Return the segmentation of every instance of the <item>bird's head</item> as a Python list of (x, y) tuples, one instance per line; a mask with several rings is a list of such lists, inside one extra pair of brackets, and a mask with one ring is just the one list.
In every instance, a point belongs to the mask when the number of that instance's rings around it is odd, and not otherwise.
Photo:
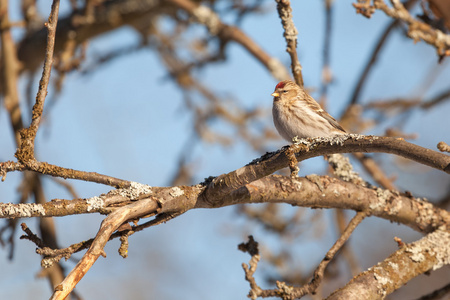
[(300, 87), (294, 82), (289, 80), (285, 80), (280, 82), (276, 85), (275, 90), (271, 95), (274, 97), (274, 101), (281, 101), (289, 99), (293, 99), (298, 95)]

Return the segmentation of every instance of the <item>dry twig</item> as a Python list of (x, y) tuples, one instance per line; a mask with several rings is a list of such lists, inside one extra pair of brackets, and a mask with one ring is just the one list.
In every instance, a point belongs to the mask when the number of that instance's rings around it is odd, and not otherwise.
[(408, 26), (408, 30), (407, 35), (416, 42), (422, 40), (435, 47), (439, 56), (441, 57), (450, 55), (450, 35), (445, 34), (441, 30), (433, 28), (430, 25), (413, 18), (403, 4), (398, 0), (390, 0), (392, 7), (388, 6), (383, 0), (372, 0), (373, 4), (366, 0), (358, 0), (358, 3), (352, 5), (357, 9), (357, 13), (360, 13), (367, 17), (370, 17), (376, 9), (382, 10), (387, 15), (395, 19), (403, 20)]
[(303, 87), (304, 83), (302, 73), (302, 68), (298, 58), (297, 51), (297, 36), (298, 32), (293, 22), (292, 17), (292, 9), (290, 5), (290, 0), (276, 0), (277, 4), (277, 9), (284, 31), (283, 35), (286, 41), (287, 46), (286, 50), (290, 56), (291, 60), (291, 70), (294, 77), (295, 81), (299, 86)]
[(325, 107), (326, 102), (327, 98), (328, 88), (333, 79), (330, 63), (331, 57), (331, 46), (333, 15), (333, 0), (324, 0), (325, 6), (325, 26), (323, 51), (322, 74), (322, 80), (320, 90), (320, 94), (319, 101), (322, 107)]
[(32, 120), (30, 126), (20, 132), (21, 136), (21, 143), (19, 148), (16, 153), (16, 156), (19, 161), (25, 164), (35, 161), (34, 146), (36, 136), (43, 112), (45, 99), (47, 95), (47, 90), (48, 88), (53, 60), (56, 30), (58, 19), (60, 0), (54, 0), (52, 4), (50, 16), (45, 24), (48, 30), (46, 51), (43, 70), (39, 85), (39, 89), (36, 97), (36, 101), (33, 107), (32, 114)]
[(206, 26), (211, 35), (216, 36), (223, 40), (225, 42), (231, 40), (243, 46), (251, 55), (257, 59), (269, 70), (273, 77), (279, 80), (284, 80), (289, 78), (288, 72), (280, 61), (275, 58), (271, 57), (257, 44), (254, 41), (238, 28), (233, 26), (227, 25), (221, 21), (217, 14), (212, 11), (211, 9), (204, 5), (199, 5), (189, 0), (168, 0), (167, 2), (171, 3), (184, 10), (196, 19), (196, 21)]
[(66, 179), (74, 179), (103, 184), (119, 188), (126, 188), (130, 186), (131, 182), (110, 176), (105, 175), (94, 172), (88, 172), (66, 168), (44, 162), (33, 160), (26, 163), (9, 161), (3, 162), (0, 163), (0, 175), (4, 181), (8, 172), (29, 170), (29, 171)]
[(450, 152), (450, 146), (444, 142), (442, 141), (438, 143), (437, 148), (442, 152)]
[(152, 199), (146, 199), (131, 204), (116, 210), (103, 220), (101, 227), (90, 247), (75, 267), (66, 277), (63, 282), (56, 287), (54, 293), (50, 299), (55, 300), (57, 299), (62, 300), (72, 291), (75, 286), (93, 265), (100, 255), (105, 256), (106, 255), (103, 249), (113, 232), (128, 220), (137, 218), (141, 216), (156, 212), (158, 208), (157, 202)]
[(253, 276), (256, 270), (258, 261), (260, 259), (256, 243), (250, 235), (248, 243), (239, 245), (239, 249), (245, 252), (249, 252), (252, 257), (249, 268), (246, 264), (243, 264), (246, 279), (250, 284), (251, 289), (248, 296), (252, 299), (260, 297), (264, 298), (271, 297), (278, 297), (284, 299), (297, 299), (302, 297), (305, 295), (315, 293), (321, 282), (324, 276), (325, 269), (329, 262), (333, 259), (337, 252), (341, 249), (356, 227), (360, 224), (367, 214), (364, 212), (358, 212), (354, 218), (349, 223), (340, 237), (333, 246), (332, 246), (314, 272), (313, 279), (307, 284), (301, 287), (288, 286), (286, 283), (277, 281), (277, 289), (271, 289), (263, 290), (258, 286), (254, 277)]

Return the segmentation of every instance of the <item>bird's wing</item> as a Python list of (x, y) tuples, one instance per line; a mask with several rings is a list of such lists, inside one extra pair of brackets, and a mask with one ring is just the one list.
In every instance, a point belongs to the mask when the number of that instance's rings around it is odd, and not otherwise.
[(333, 127), (341, 131), (346, 132), (340, 124), (330, 115), (322, 109), (323, 110), (318, 111), (317, 113), (322, 117), (328, 121)]
[(309, 100), (307, 101), (310, 108), (318, 114), (325, 119), (335, 128), (345, 133), (346, 132), (344, 129), (334, 118), (321, 108), (321, 107), (311, 96)]

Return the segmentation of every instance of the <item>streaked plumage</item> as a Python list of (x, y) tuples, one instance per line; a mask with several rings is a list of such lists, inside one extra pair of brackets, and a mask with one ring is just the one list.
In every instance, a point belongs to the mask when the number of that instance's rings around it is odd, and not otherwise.
[(291, 143), (294, 137), (302, 138), (323, 137), (328, 137), (347, 133), (336, 120), (321, 108), (319, 104), (302, 88), (292, 81), (287, 80), (278, 83), (272, 96), (274, 96), (273, 107), (272, 111), (273, 115), (274, 125), (281, 136)]

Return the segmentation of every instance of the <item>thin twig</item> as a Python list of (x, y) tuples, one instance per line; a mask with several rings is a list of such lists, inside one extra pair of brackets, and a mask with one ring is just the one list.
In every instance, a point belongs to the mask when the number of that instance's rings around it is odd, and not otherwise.
[[(68, 259), (75, 253), (82, 251), (89, 248), (92, 244), (94, 242), (94, 238), (92, 238), (87, 240), (77, 243), (71, 245), (65, 248), (55, 248), (43, 246), (35, 243), (38, 248), (36, 252), (44, 257), (41, 262), (42, 266), (48, 267), (57, 262), (63, 258)], [(131, 226), (125, 230), (120, 230), (120, 228), (113, 234), (110, 236), (108, 242), (114, 239), (123, 237), (124, 235), (129, 236), (150, 227), (155, 226), (168, 221), (183, 214), (185, 212), (178, 212), (180, 213), (168, 214), (159, 214), (152, 220), (137, 226)], [(21, 238), (27, 239), (33, 242), (34, 240), (25, 236)], [(129, 223), (124, 223), (127, 225)]]
[(278, 297), (284, 299), (294, 299), (303, 297), (305, 295), (314, 293), (322, 281), (326, 267), (336, 254), (343, 246), (357, 227), (368, 214), (365, 212), (357, 212), (344, 230), (342, 234), (339, 238), (326, 254), (324, 258), (320, 263), (314, 272), (312, 280), (307, 284), (301, 287), (296, 287), (290, 286), (283, 282), (277, 282), (277, 289), (272, 289), (262, 290), (257, 284), (254, 275), (259, 260), (258, 245), (253, 239), (253, 237), (249, 237), (249, 243), (239, 245), (239, 249), (250, 254), (252, 257), (249, 268), (246, 264), (243, 264), (243, 268), (246, 275), (246, 280), (250, 283), (251, 289), (249, 295), (250, 299), (255, 299), (258, 297)]
[(21, 223), (21, 226), (22, 230), (27, 234), (22, 236), (21, 235), (21, 239), (26, 239), (32, 241), (36, 246), (41, 248), (46, 246), (45, 245), (44, 242), (35, 234), (29, 229), (25, 223)]
[(0, 162), (0, 176), (2, 181), (4, 181), (8, 172), (29, 170), (38, 173), (66, 179), (74, 179), (103, 184), (119, 188), (126, 188), (130, 186), (131, 182), (126, 180), (121, 179), (106, 175), (101, 174), (94, 172), (88, 172), (66, 168), (50, 164), (46, 162), (39, 162), (35, 160), (26, 164), (18, 162), (8, 161), (4, 162)]
[(442, 141), (438, 143), (437, 148), (442, 152), (450, 152), (450, 146), (446, 143)]
[[(351, 276), (356, 276), (361, 270), (361, 269), (358, 263), (357, 258), (350, 244), (347, 243), (342, 246), (340, 255), (345, 259), (349, 269)], [(336, 209), (335, 212), (337, 229), (339, 235), (342, 235), (344, 232), (347, 224), (346, 211), (341, 209)], [(339, 261), (338, 259), (335, 259), (334, 262), (335, 263)]]
[(314, 276), (312, 280), (309, 284), (305, 286), (310, 292), (310, 293), (315, 291), (321, 282), (323, 278), (325, 269), (328, 264), (331, 260), (342, 247), (350, 237), (353, 232), (356, 228), (364, 219), (368, 214), (365, 212), (358, 212), (352, 219), (344, 230), (340, 237), (330, 249), (327, 253), (324, 258), (314, 272)]
[(291, 70), (296, 83), (301, 87), (304, 85), (302, 73), (302, 68), (298, 58), (297, 51), (297, 36), (298, 32), (296, 28), (292, 19), (292, 9), (290, 5), (290, 0), (276, 0), (277, 4), (277, 9), (284, 31), (283, 35), (286, 41), (287, 45), (286, 50), (290, 56), (291, 60)]
[(50, 16), (45, 24), (48, 30), (46, 51), (42, 76), (40, 80), (38, 92), (36, 97), (36, 101), (33, 107), (32, 114), (32, 120), (30, 125), (28, 128), (21, 131), (21, 144), (19, 149), (17, 150), (16, 155), (19, 161), (24, 162), (35, 161), (34, 148), (34, 143), (43, 112), (45, 100), (47, 93), (50, 77), (53, 61), (53, 57), (54, 51), (56, 30), (58, 18), (60, 0), (53, 0)]
[(167, 0), (166, 2), (170, 3), (184, 10), (192, 16), (196, 22), (200, 23), (206, 26), (211, 35), (219, 37), (224, 43), (231, 40), (242, 46), (255, 58), (259, 61), (271, 72), (272, 76), (278, 80), (284, 80), (289, 79), (289, 75), (286, 69), (280, 61), (272, 57), (267, 53), (247, 35), (237, 27), (228, 25), (222, 22), (217, 14), (213, 12), (210, 8), (204, 5), (199, 5), (191, 0)]
[(382, 101), (383, 100), (375, 100), (365, 105), (364, 109), (373, 109), (377, 110), (381, 112), (387, 112), (390, 114), (396, 110), (400, 112), (398, 113), (409, 112), (413, 108), (419, 108), (424, 110), (428, 110), (436, 106), (442, 104), (446, 100), (450, 100), (450, 89), (448, 89), (435, 96), (425, 100), (423, 100), (419, 97), (420, 98), (413, 98), (409, 99), (399, 98), (390, 99)]
[(450, 99), (450, 89), (441, 93), (425, 102), (424, 102), (419, 106), (424, 109), (429, 109), (435, 106), (440, 104), (444, 101)]
[(422, 40), (435, 47), (440, 58), (450, 55), (450, 35), (444, 33), (440, 30), (434, 28), (429, 25), (414, 18), (399, 0), (390, 0), (391, 6), (387, 5), (384, 0), (373, 0), (373, 5), (371, 5), (371, 1), (367, 1), (359, 0), (357, 4), (353, 4), (357, 11), (357, 13), (361, 13), (369, 18), (376, 8), (382, 11), (390, 17), (403, 21), (408, 27), (407, 36), (414, 40), (414, 42)]
[(322, 81), (320, 89), (320, 102), (323, 107), (326, 107), (325, 103), (327, 98), (328, 88), (332, 80), (332, 75), (330, 63), (331, 45), (332, 32), (333, 12), (333, 0), (324, 0), (325, 4), (325, 27), (324, 40), (323, 51), (322, 74)]
[[(369, 58), (368, 62), (367, 62), (361, 75), (358, 77), (359, 79), (353, 91), (350, 102), (347, 107), (346, 111), (348, 111), (349, 107), (359, 102), (359, 97), (362, 90), (367, 80), (369, 74), (378, 59), (382, 49), (386, 44), (387, 39), (396, 27), (400, 24), (400, 20), (396, 19), (392, 21), (385, 29), (380, 37)], [(410, 9), (418, 0), (409, 0), (404, 3), (405, 9)]]
[(371, 54), (369, 59), (364, 68), (361, 75), (358, 77), (359, 79), (353, 91), (350, 102), (347, 108), (347, 111), (350, 106), (358, 103), (360, 99), (360, 94), (367, 80), (369, 74), (376, 62), (379, 56), (384, 45), (386, 45), (386, 41), (388, 37), (398, 25), (400, 23), (399, 20), (394, 20), (388, 25), (379, 39)]

